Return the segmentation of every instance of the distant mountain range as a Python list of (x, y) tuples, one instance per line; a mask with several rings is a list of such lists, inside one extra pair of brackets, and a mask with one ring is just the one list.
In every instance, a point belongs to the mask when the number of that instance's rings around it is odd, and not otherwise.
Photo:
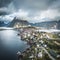
[(3, 22), (5, 21), (0, 21), (0, 27), (6, 26), (8, 25)]
[(18, 23), (24, 25), (29, 25), (39, 27), (47, 28), (48, 29), (52, 29), (50, 28), (55, 29), (60, 29), (60, 20), (58, 21), (49, 21), (36, 23), (32, 24), (34, 23), (29, 23), (29, 22), (25, 20), (17, 19), (16, 16), (10, 24), (10, 27), (12, 27), (16, 24)]
[(48, 29), (52, 29), (50, 28), (55, 29), (60, 29), (60, 20), (58, 21), (49, 21), (36, 23), (32, 24), (34, 23), (29, 23), (28, 21), (20, 19), (18, 19), (15, 17), (12, 21), (7, 24), (6, 24), (2, 21), (0, 21), (0, 26), (5, 26), (12, 27), (19, 23), (21, 25), (29, 25), (39, 27), (47, 28)]
[(33, 24), (31, 25), (34, 26), (40, 27), (49, 28), (60, 29), (60, 20), (58, 21), (51, 21), (41, 22)]
[(10, 23), (9, 21), (1, 21), (0, 19), (0, 27), (8, 27)]

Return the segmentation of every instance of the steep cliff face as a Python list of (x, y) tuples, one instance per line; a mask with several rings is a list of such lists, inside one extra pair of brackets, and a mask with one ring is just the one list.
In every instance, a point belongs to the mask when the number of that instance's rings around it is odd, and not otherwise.
[(30, 23), (25, 20), (17, 19), (16, 17), (10, 22), (9, 27), (12, 27), (17, 24), (24, 25), (28, 25)]

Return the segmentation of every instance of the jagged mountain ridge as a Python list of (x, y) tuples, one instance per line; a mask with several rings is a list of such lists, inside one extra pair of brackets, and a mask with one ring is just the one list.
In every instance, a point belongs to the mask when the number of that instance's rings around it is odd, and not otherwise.
[(34, 23), (29, 23), (28, 21), (24, 20), (18, 19), (15, 17), (11, 23), (10, 21), (9, 27), (12, 27), (17, 23), (25, 25), (37, 26), (38, 27), (49, 28), (47, 29), (53, 28), (60, 29), (60, 20), (58, 21), (48, 21), (36, 23), (32, 24)]
[(18, 23), (24, 25), (28, 25), (30, 23), (28, 21), (20, 19), (17, 19), (16, 17), (10, 22), (9, 27), (13, 27), (14, 25)]
[(48, 21), (35, 23), (33, 24), (34, 23), (30, 23), (26, 20), (19, 19), (15, 17), (12, 21), (7, 24), (6, 24), (2, 21), (0, 21), (0, 27), (3, 26), (9, 27), (13, 27), (14, 25), (18, 23), (24, 25), (28, 25), (40, 27), (51, 29), (52, 28), (60, 29), (60, 20), (56, 21)]
[(34, 26), (47, 28), (51, 28), (55, 26), (57, 28), (55, 29), (60, 29), (60, 20), (58, 21), (51, 21), (41, 22), (33, 24), (31, 25)]

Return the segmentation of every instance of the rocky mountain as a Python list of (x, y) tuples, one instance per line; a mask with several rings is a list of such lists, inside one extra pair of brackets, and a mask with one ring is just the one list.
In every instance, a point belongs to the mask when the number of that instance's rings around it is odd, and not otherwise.
[(52, 28), (56, 29), (60, 29), (60, 20), (58, 21), (51, 21), (41, 22), (33, 24), (31, 25), (33, 26), (42, 27), (50, 29)]
[(0, 21), (0, 27), (1, 27), (5, 25), (3, 21)]
[(41, 27), (49, 29), (60, 29), (60, 20), (56, 21), (49, 21), (36, 23), (32, 24), (34, 23), (29, 23), (28, 21), (19, 19), (15, 17), (11, 22), (10, 21), (9, 27), (12, 27), (16, 25), (16, 24), (23, 25), (29, 25), (34, 26)]
[(29, 22), (28, 21), (19, 19), (15, 17), (11, 22), (10, 21), (9, 27), (12, 27), (16, 25), (16, 24), (23, 25), (29, 25)]
[(6, 25), (4, 21), (0, 21), (0, 27), (6, 27), (7, 25), (7, 23)]

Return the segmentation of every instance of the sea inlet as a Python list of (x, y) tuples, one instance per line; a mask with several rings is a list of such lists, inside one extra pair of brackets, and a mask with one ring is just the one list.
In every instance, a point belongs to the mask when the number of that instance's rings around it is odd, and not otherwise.
[(5, 30), (0, 30), (0, 60), (17, 60), (17, 53), (18, 51), (23, 52), (28, 46), (26, 42), (21, 40), (20, 36), (16, 35), (18, 34), (18, 31), (14, 30), (10, 30), (9, 29)]

